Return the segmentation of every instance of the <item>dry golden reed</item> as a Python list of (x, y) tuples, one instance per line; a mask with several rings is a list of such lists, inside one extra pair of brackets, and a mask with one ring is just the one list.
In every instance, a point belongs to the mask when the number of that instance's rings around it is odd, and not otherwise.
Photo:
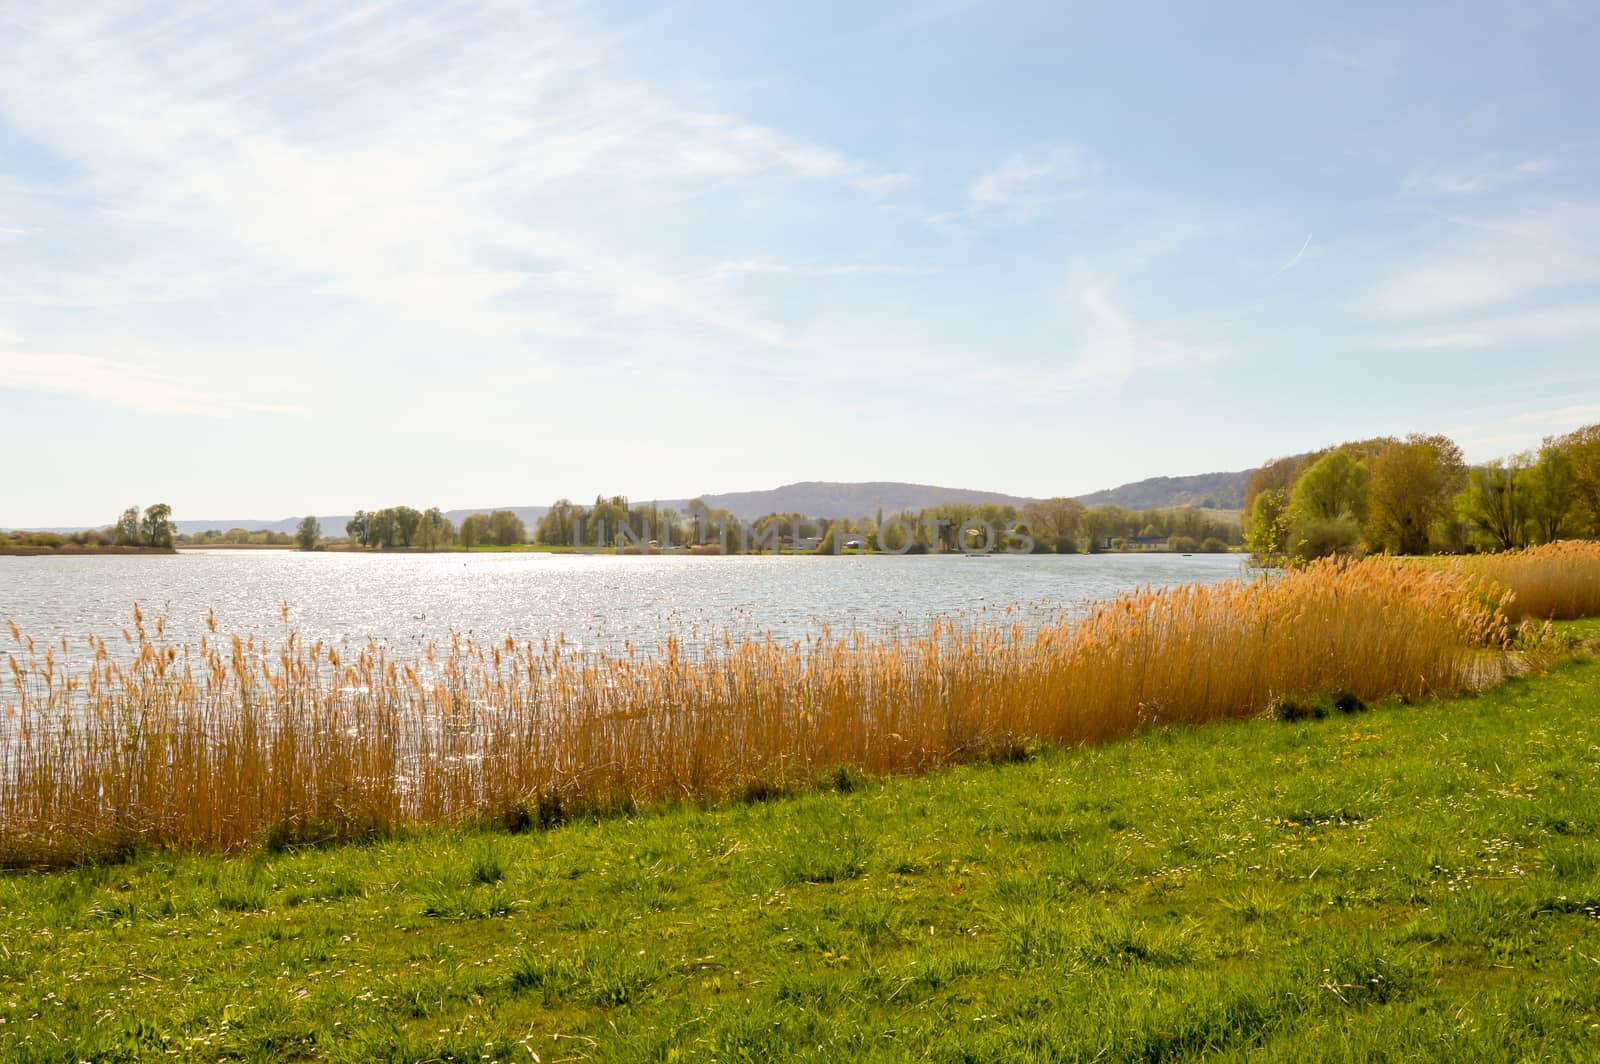
[(1600, 615), (1600, 543), (1592, 541), (1562, 541), (1512, 552), (1455, 559), (1453, 563), (1458, 569), (1511, 594), (1504, 608), (1512, 620), (1561, 620)]
[(844, 765), (875, 773), (917, 772), (964, 760), (1002, 755), (1031, 743), (1099, 742), (1149, 726), (1258, 714), (1277, 695), (1317, 695), (1348, 687), (1367, 700), (1453, 693), (1473, 685), (1488, 647), (1505, 638), (1505, 620), (1466, 574), (1376, 559), (1325, 562), (1276, 577), (1135, 593), (1041, 628), (1016, 619), (974, 627), (942, 621), (921, 637), (879, 640), (823, 634), (799, 644), (727, 640), (704, 655), (689, 655), (674, 641), (656, 655), (575, 656), (558, 641), (536, 644), (455, 637), (413, 661), (394, 660), (372, 642), (352, 656), (288, 635), (281, 646), (213, 635), (194, 646), (167, 646), (158, 621), (152, 637), (137, 610), (124, 653), (91, 638), (93, 666), (74, 671), (12, 627), (5, 750), (0, 761), (0, 859), (13, 864), (69, 862), (148, 845), (233, 850), (276, 839), (336, 838), (489, 818), (514, 824), (677, 801), (714, 801), (807, 786)]

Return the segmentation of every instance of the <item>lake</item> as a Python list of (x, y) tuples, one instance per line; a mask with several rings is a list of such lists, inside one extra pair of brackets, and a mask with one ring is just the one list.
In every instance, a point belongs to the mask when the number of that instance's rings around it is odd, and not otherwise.
[(748, 557), (624, 556), (538, 554), (369, 554), (274, 551), (186, 551), (172, 556), (0, 557), (0, 625), (9, 618), (38, 640), (68, 637), (77, 651), (88, 632), (111, 638), (130, 625), (132, 605), (139, 602), (149, 619), (164, 614), (172, 641), (195, 641), (204, 633), (207, 610), (214, 608), (221, 632), (282, 637), (281, 604), (288, 603), (290, 623), (301, 638), (338, 644), (363, 643), (370, 635), (398, 652), (459, 631), (536, 641), (562, 633), (580, 650), (652, 649), (674, 634), (692, 649), (728, 629), (737, 635), (768, 633), (786, 641), (822, 630), (919, 633), (938, 615), (977, 615), (1016, 604), (1040, 618), (1140, 587), (1220, 581), (1244, 574), (1242, 555), (1124, 555)]

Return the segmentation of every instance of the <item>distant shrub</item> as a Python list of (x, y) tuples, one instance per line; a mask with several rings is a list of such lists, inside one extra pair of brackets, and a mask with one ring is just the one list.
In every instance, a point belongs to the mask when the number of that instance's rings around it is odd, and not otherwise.
[(1202, 540), (1199, 549), (1202, 553), (1228, 553), (1229, 549), (1228, 544), (1221, 539), (1214, 536), (1210, 536)]
[(1169, 549), (1174, 552), (1191, 554), (1199, 551), (1199, 544), (1194, 538), (1187, 536), (1176, 536), (1169, 539)]

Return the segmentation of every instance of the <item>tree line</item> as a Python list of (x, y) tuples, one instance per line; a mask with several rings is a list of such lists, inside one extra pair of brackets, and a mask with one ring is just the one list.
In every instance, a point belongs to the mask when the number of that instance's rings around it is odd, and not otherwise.
[(1309, 454), (1272, 460), (1251, 473), (1242, 517), (1248, 547), (1260, 557), (1308, 559), (1333, 554), (1380, 552), (1395, 554), (1458, 553), (1515, 549), (1565, 538), (1600, 538), (1600, 423), (1546, 439), (1540, 448), (1479, 465), (1466, 464), (1460, 447), (1446, 436), (1418, 434), (1353, 441)]
[[(458, 529), (437, 506), (420, 511), (407, 505), (371, 511), (359, 511), (346, 523), (346, 532), (350, 539), (361, 546), (379, 549), (405, 548), (429, 551), (447, 549), (458, 545), (468, 549), (478, 546), (512, 546), (526, 542), (528, 538), (525, 522), (513, 512), (503, 510), (466, 516)], [(305, 523), (315, 518), (302, 520), (302, 547), (312, 529)]]
[(1137, 511), (1115, 506), (1085, 507), (1074, 498), (1049, 498), (1019, 508), (1005, 504), (948, 503), (926, 508), (848, 518), (810, 518), (798, 513), (773, 513), (748, 521), (696, 498), (681, 511), (651, 503), (633, 504), (624, 495), (600, 496), (589, 506), (558, 498), (534, 527), (535, 539), (544, 545), (595, 548), (716, 546), (728, 554), (749, 550), (807, 550), (829, 554), (852, 543), (897, 552), (955, 551), (975, 544), (960, 542), (963, 527), (975, 522), (999, 532), (1011, 530), (1015, 541), (1026, 535), (1036, 553), (1070, 553), (1116, 549), (1135, 536), (1170, 537), (1168, 549), (1225, 551), (1244, 542), (1238, 521), (1195, 507)]
[(136, 506), (127, 508), (114, 524), (101, 528), (68, 533), (36, 531), (17, 531), (0, 533), (0, 548), (31, 548), (41, 550), (100, 550), (112, 547), (159, 549), (171, 550), (177, 538), (170, 505), (164, 504), (151, 505), (142, 511)]
[(164, 504), (154, 504), (144, 509), (142, 515), (138, 506), (128, 507), (112, 528), (118, 545), (170, 549), (174, 546), (175, 526), (170, 505)]

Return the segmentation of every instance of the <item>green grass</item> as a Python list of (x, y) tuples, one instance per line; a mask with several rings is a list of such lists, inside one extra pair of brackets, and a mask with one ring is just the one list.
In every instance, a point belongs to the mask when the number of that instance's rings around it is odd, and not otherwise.
[(1552, 627), (1556, 633), (1570, 643), (1592, 643), (1600, 641), (1600, 618), (1587, 618), (1576, 620), (1553, 622)]
[(569, 1060), (1180, 1060), (1211, 1052), (1284, 1058), (1594, 1059), (1600, 1037), (1600, 664), (1577, 662), (1475, 698), (1285, 723), (1270, 719), (1150, 734), (1099, 748), (1041, 753), (1027, 761), (882, 782), (841, 772), (834, 791), (712, 810), (686, 809), (523, 834), (437, 833), (367, 845), (232, 858), (149, 855), (127, 864), (0, 879), (0, 1060), (554, 1061)]

